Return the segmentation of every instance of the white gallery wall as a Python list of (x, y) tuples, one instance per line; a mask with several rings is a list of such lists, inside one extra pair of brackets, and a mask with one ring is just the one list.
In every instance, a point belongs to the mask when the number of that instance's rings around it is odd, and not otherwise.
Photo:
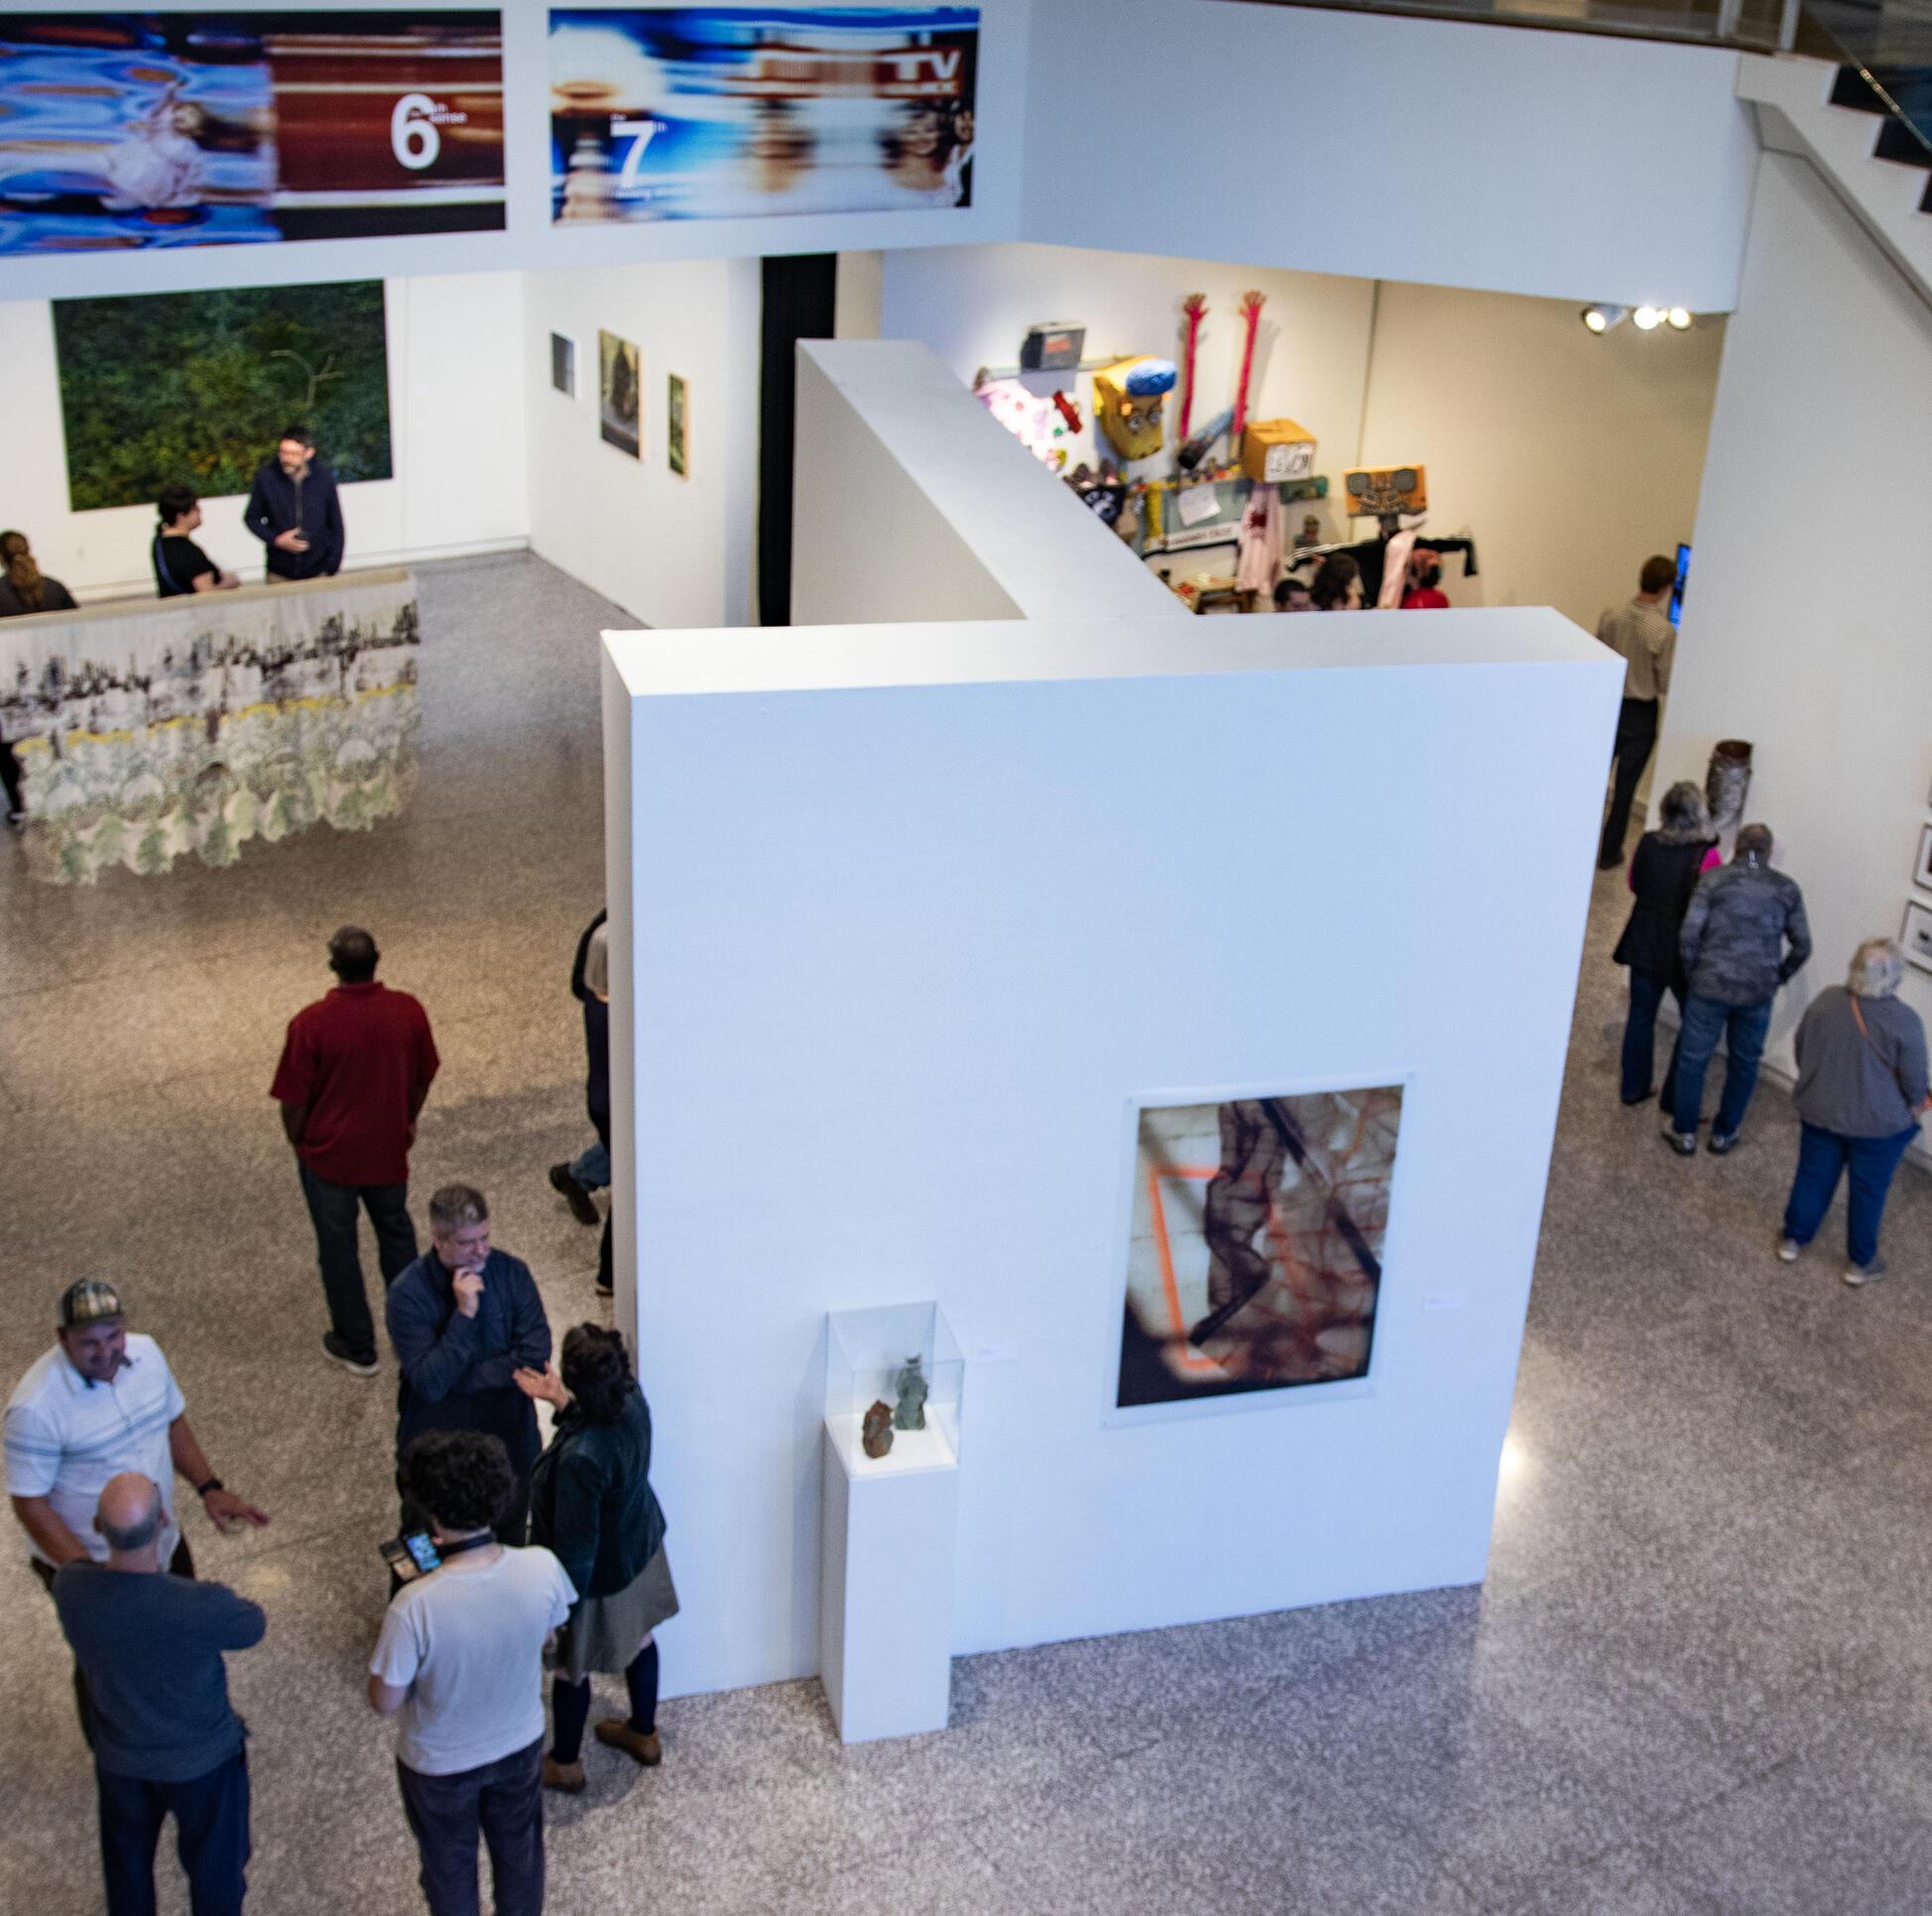
[[(385, 283), (393, 478), (344, 487), (348, 567), (503, 549), (524, 543), (529, 533), (520, 275), (501, 273), (394, 279)], [(73, 513), (70, 509), (52, 307), (45, 299), (0, 301), (0, 364), (6, 367), (5, 454), (0, 459), (0, 525), (24, 529), (44, 569), (84, 598), (153, 594), (149, 548), (157, 521), (152, 505)], [(205, 526), (196, 538), (218, 564), (253, 580), (263, 575), (263, 546), (241, 525), (245, 497), (204, 500)]]
[[(1553, 612), (1492, 609), (1415, 618), (1063, 621), (610, 636), (606, 723), (612, 898), (638, 901), (616, 953), (619, 1180), (635, 1135), (638, 1350), (659, 1435), (652, 1474), (671, 1519), (684, 1613), (664, 1653), (672, 1693), (795, 1678), (815, 1669), (824, 1312), (936, 1298), (966, 1349), (955, 1649), (973, 1651), (1482, 1578), (1563, 1066), (1620, 666)], [(1112, 1420), (1130, 1187), (1128, 1100), (1406, 1082), (1373, 1369), (1366, 1388), (1272, 1393), (1154, 1423)], [(1418, 924), (1483, 923), (1482, 947), (1417, 937)], [(1470, 813), (1511, 818), (1510, 832), (1469, 835)]]
[[(1183, 295), (1202, 291), (1209, 301), (1197, 359), (1196, 426), (1232, 401), (1242, 356), (1241, 295), (1249, 287), (1265, 293), (1249, 409), (1251, 419), (1293, 418), (1317, 436), (1317, 467), (1339, 491), (1340, 472), (1355, 463), (1424, 461), (1429, 471), (1429, 532), (1477, 539), (1481, 578), (1459, 584), (1460, 559), (1448, 564), (1450, 593), (1470, 603), (1551, 605), (1592, 630), (1603, 607), (1629, 595), (1642, 558), (1691, 535), (1723, 326), (1642, 334), (1629, 324), (1601, 338), (1587, 332), (1572, 301), (1070, 248), (1021, 244), (891, 255), (885, 259), (880, 328), (888, 337), (920, 338), (966, 383), (979, 367), (1012, 368), (1027, 325), (1047, 318), (1084, 321), (1089, 357), (1141, 351), (1180, 359)], [(1349, 521), (1332, 498), (1286, 508), (1290, 535), (1312, 514), (1326, 539), (1374, 536), (1373, 521)], [(1090, 377), (1066, 375), (1088, 422), (1071, 457), (1094, 461)], [(1169, 438), (1177, 428), (1178, 401), (1169, 398)]]
[[(1676, 669), (1653, 785), (1702, 775), (1718, 738), (1751, 740), (1755, 764), (1747, 814), (1774, 828), (1778, 862), (1804, 889), (1817, 955), (1779, 999), (1769, 1057), (1788, 1070), (1792, 1029), (1821, 986), (1840, 981), (1862, 937), (1898, 934), (1932, 789), (1932, 657), (1912, 527), (1927, 504), (1920, 449), (1932, 408), (1932, 313), (1802, 159), (1767, 153), (1761, 164), (1742, 301), (1729, 324)], [(1871, 496), (1876, 483), (1902, 533), (1899, 553), (1818, 545), (1818, 501)], [(1901, 995), (1932, 1021), (1932, 976), (1911, 969)], [(1795, 466), (1790, 431), (1797, 403), (1803, 430)]]
[(1020, 238), (1556, 297), (1726, 310), (1735, 302), (1756, 142), (1735, 92), (1738, 56), (1720, 49), (1233, 0), (1037, 0), (1033, 9), (1026, 197)]
[[(760, 274), (757, 261), (700, 259), (524, 275), (516, 393), (528, 410), (530, 532), (534, 550), (650, 625), (701, 626), (750, 623), (753, 582), (759, 387)], [(641, 349), (642, 451), (637, 459), (601, 438), (599, 408), (599, 333), (607, 329)], [(666, 452), (667, 393), (671, 373), (687, 382), (688, 471), (681, 476), (671, 471)], [(575, 342), (576, 393), (568, 397), (552, 387), (550, 336), (555, 331)]]

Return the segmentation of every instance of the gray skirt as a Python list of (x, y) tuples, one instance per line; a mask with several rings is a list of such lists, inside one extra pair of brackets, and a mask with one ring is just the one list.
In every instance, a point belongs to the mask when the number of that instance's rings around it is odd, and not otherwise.
[(620, 1673), (635, 1659), (646, 1636), (678, 1613), (679, 1606), (664, 1550), (662, 1545), (629, 1586), (608, 1596), (584, 1598), (560, 1632), (554, 1673), (572, 1683), (580, 1682), (592, 1672)]

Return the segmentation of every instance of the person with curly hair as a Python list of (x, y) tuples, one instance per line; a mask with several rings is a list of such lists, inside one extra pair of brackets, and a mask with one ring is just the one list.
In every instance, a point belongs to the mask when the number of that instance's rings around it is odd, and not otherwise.
[(530, 1397), (549, 1402), (557, 1412), (553, 1439), (532, 1473), (531, 1537), (553, 1550), (580, 1596), (560, 1637), (552, 1690), (552, 1747), (543, 1766), (544, 1787), (574, 1793), (586, 1785), (580, 1750), (590, 1705), (592, 1671), (625, 1674), (630, 1712), (597, 1723), (596, 1738), (649, 1768), (663, 1759), (656, 1724), (660, 1663), (654, 1630), (677, 1612), (678, 1604), (664, 1546), (666, 1519), (649, 1482), (653, 1430), (648, 1405), (634, 1377), (622, 1333), (585, 1322), (566, 1333), (559, 1370), (518, 1370), (515, 1379)]
[(431, 1916), (474, 1916), (479, 1906), (476, 1848), (479, 1833), (489, 1855), (497, 1916), (541, 1916), (544, 1875), (542, 1792), (543, 1743), (543, 1659), (577, 1596), (555, 1555), (543, 1547), (510, 1548), (498, 1541), (493, 1527), (517, 1491), (517, 1477), (502, 1439), (485, 1431), (429, 1430), (411, 1442), (402, 1460), (405, 1495), (425, 1513), (440, 1565), (403, 1587), (390, 1604), (369, 1667), (368, 1698), (377, 1714), (398, 1717), (397, 1765), (404, 1810), (421, 1855), (420, 1879)]

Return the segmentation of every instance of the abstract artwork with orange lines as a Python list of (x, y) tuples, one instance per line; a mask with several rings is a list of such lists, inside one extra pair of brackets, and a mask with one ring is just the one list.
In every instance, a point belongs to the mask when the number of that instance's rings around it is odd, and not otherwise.
[(1360, 1377), (1369, 1371), (1402, 1097), (1399, 1085), (1141, 1110), (1139, 1122), (1134, 1207), (1118, 1403), (1125, 1408)]

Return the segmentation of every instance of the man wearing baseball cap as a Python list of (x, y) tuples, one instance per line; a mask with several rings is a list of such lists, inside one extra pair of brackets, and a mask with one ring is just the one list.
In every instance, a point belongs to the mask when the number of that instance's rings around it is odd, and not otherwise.
[(224, 1534), (235, 1524), (266, 1525), (268, 1517), (225, 1489), (211, 1468), (184, 1415), (184, 1400), (165, 1357), (152, 1337), (128, 1332), (123, 1298), (113, 1283), (83, 1278), (69, 1285), (59, 1300), (57, 1343), (31, 1366), (6, 1404), (4, 1447), (8, 1491), (16, 1516), (29, 1537), (33, 1568), (50, 1590), (60, 1565), (84, 1557), (105, 1562), (109, 1546), (93, 1524), (101, 1493), (118, 1474), (136, 1472), (159, 1487), (164, 1509), (158, 1541), (159, 1561), (178, 1574), (193, 1576), (192, 1561), (174, 1515), (174, 1478), (178, 1473), (192, 1485), (213, 1524)]

